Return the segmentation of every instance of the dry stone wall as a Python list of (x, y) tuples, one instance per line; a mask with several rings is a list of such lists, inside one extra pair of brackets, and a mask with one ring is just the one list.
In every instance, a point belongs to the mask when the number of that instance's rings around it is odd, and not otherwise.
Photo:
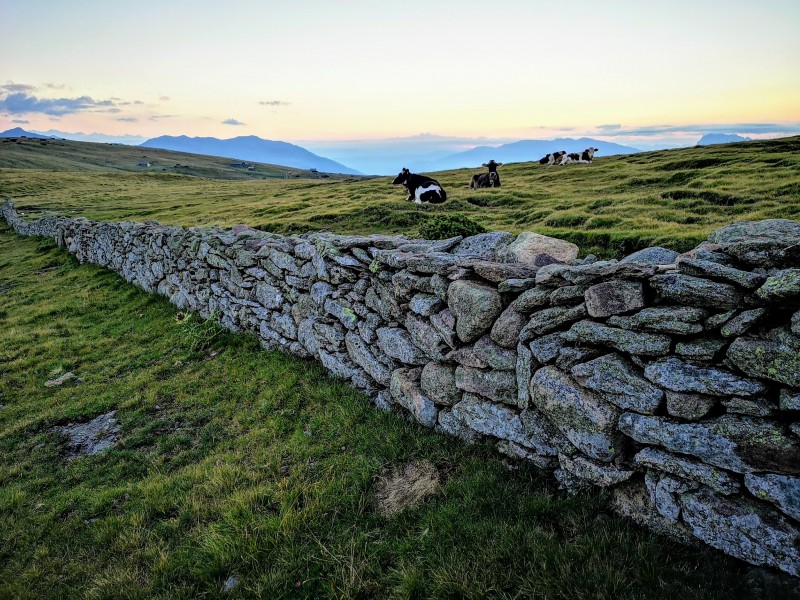
[(578, 259), (575, 245), (531, 233), (492, 233), (440, 241), (412, 240), (395, 236), (347, 236), (322, 233), (283, 237), (240, 226), (230, 230), (170, 227), (152, 223), (112, 223), (60, 217), (24, 220), (8, 202), (0, 207), (4, 219), (20, 234), (50, 237), (80, 260), (108, 267), (147, 291), (160, 293), (181, 309), (218, 316), (225, 328), (256, 334), (264, 347), (318, 359), (329, 371), (367, 393), (379, 408), (399, 408), (423, 425), (470, 441), (489, 440), (502, 453), (552, 471), (563, 487), (573, 491), (589, 485), (610, 488), (615, 510), (649, 527), (688, 542), (699, 540), (753, 564), (770, 566), (800, 577), (800, 223), (784, 220), (738, 223), (718, 230), (704, 243), (686, 254), (653, 247), (617, 260)]

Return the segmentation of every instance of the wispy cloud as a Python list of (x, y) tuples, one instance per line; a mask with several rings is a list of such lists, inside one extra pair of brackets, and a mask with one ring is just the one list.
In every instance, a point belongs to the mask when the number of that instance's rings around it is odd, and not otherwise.
[(116, 119), (117, 121), (134, 123), (139, 121), (139, 119), (134, 117), (121, 117)]
[(176, 118), (180, 115), (170, 114), (164, 114), (162, 115), (152, 115), (147, 118), (152, 121), (158, 121), (162, 119)]
[(58, 116), (93, 110), (103, 110), (112, 112), (121, 110), (114, 108), (115, 102), (111, 100), (96, 100), (87, 95), (74, 98), (43, 98), (31, 94), (28, 86), (20, 92), (21, 84), (10, 84), (2, 87), (4, 93), (0, 99), (0, 112), (9, 115), (18, 115), (39, 113), (54, 116)]
[(601, 125), (597, 126), (597, 129), (601, 131), (608, 131), (606, 132), (614, 131), (618, 130), (622, 128), (621, 124), (604, 124), (606, 125)]
[(171, 98), (169, 96), (163, 95), (164, 96), (160, 96), (159, 99), (161, 101), (169, 101)]
[(12, 123), (17, 124), (27, 124), (31, 123), (27, 120), (23, 119), (16, 119), (12, 120)]
[(234, 118), (229, 118), (222, 121), (222, 124), (237, 126), (242, 126), (246, 124)]
[(259, 104), (263, 106), (270, 106), (274, 107), (283, 106), (287, 106), (292, 103), (279, 100), (267, 100), (265, 101), (259, 101)]
[(24, 84), (17, 84), (13, 82), (9, 82), (5, 84), (0, 86), (0, 90), (8, 94), (15, 93), (29, 93), (35, 91), (36, 87), (32, 85)]
[(744, 134), (767, 134), (790, 133), (800, 133), (800, 123), (707, 123), (705, 124), (675, 125), (657, 125), (641, 127), (634, 127), (614, 126), (613, 130), (601, 125), (596, 128), (605, 136), (612, 137), (621, 136), (661, 136), (673, 134), (733, 133)]

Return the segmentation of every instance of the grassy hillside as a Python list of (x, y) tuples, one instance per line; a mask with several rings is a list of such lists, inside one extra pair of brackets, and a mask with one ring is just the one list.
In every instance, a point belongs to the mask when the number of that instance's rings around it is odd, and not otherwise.
[[(232, 167), (231, 163), (240, 161), (232, 159), (116, 144), (97, 143), (47, 139), (1, 138), (0, 143), (0, 169), (34, 169), (63, 172), (70, 171), (96, 173), (103, 172), (147, 174), (152, 173), (165, 173), (215, 179), (245, 180), (284, 179), (287, 171), (291, 178), (318, 179), (341, 179), (345, 176), (314, 173), (306, 170), (247, 161), (257, 167), (252, 171), (239, 167)], [(139, 167), (138, 162), (151, 162), (151, 167)]]
[[(46, 241), (18, 237), (0, 224), (0, 517), (0, 598), (221, 598), (223, 582), (233, 577), (238, 584), (224, 597), (301, 598), (479, 598), (650, 599), (747, 597), (747, 566), (710, 550), (679, 546), (607, 513), (602, 496), (566, 497), (531, 467), (519, 464), (513, 471), (487, 446), (470, 447), (405, 421), (400, 415), (378, 413), (361, 394), (326, 376), (321, 367), (277, 353), (262, 352), (254, 338), (222, 333), (204, 346), (165, 300), (146, 294), (96, 266), (82, 265)], [(427, 459), (439, 470), (443, 484), (428, 501), (388, 518), (378, 511), (372, 496), (384, 467)], [(113, 409), (121, 426), (119, 444), (102, 454), (70, 460), (57, 426), (90, 419)], [(59, 387), (45, 387), (44, 382), (70, 370), (79, 377)]]
[[(704, 239), (710, 231), (736, 220), (772, 218), (800, 218), (800, 136), (778, 140), (692, 148), (595, 159), (594, 164), (551, 167), (529, 162), (501, 166), (502, 189), (472, 191), (466, 186), (474, 170), (447, 171), (435, 174), (448, 191), (449, 200), (443, 205), (419, 207), (405, 201), (402, 188), (390, 186), (391, 178), (305, 181), (299, 180), (222, 181), (169, 173), (158, 174), (48, 171), (36, 169), (0, 169), (0, 195), (11, 196), (22, 208), (42, 208), (100, 219), (152, 219), (171, 224), (197, 225), (245, 223), (278, 232), (299, 232), (317, 228), (343, 232), (390, 232), (416, 235), (421, 224), (439, 215), (461, 213), (491, 230), (532, 230), (578, 242), (584, 251), (613, 255), (652, 243), (683, 250)], [(8, 164), (5, 154), (16, 150), (7, 144), (0, 144), (0, 164)]]

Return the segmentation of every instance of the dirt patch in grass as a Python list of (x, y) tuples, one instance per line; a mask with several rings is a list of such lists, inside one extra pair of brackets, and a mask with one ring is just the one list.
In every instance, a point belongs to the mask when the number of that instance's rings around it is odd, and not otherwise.
[(391, 516), (421, 503), (436, 493), (440, 488), (443, 477), (439, 470), (429, 461), (421, 460), (414, 460), (404, 465), (386, 468), (378, 475), (374, 490), (374, 498), (378, 511), (385, 516)]

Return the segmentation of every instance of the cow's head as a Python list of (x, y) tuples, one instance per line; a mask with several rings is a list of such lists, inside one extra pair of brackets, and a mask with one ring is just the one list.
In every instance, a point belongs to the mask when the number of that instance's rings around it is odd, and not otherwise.
[(492, 158), (488, 163), (483, 163), (482, 166), (488, 168), (490, 173), (491, 172), (496, 172), (497, 168), (503, 165), (503, 163), (499, 163), (495, 162)]
[(496, 187), (499, 177), (496, 171), (491, 171), (488, 173), (489, 177), (489, 183), (490, 187)]
[(556, 152), (556, 155), (561, 156), (563, 156), (567, 154), (568, 153), (564, 150)]
[(591, 148), (591, 147), (585, 150), (591, 156), (593, 156), (595, 152), (597, 152), (600, 150), (597, 148)]
[(411, 174), (407, 168), (403, 168), (397, 176), (392, 182), (393, 185), (407, 185), (408, 179)]

